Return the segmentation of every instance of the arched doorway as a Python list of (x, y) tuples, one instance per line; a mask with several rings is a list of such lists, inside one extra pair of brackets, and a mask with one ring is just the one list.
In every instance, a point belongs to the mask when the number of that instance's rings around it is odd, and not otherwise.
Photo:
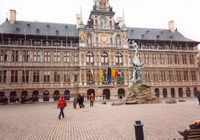
[(175, 96), (175, 89), (173, 88), (171, 88), (171, 97), (174, 98)]
[(60, 97), (60, 93), (57, 89), (54, 93), (54, 101), (58, 101)]
[(12, 102), (16, 102), (17, 100), (17, 95), (16, 91), (11, 91), (10, 94), (10, 100), (11, 104)]
[(159, 89), (157, 88), (153, 91), (155, 92), (155, 96), (159, 97), (160, 96), (159, 91)]
[(178, 91), (179, 97), (183, 97), (183, 92), (182, 88), (179, 88)]
[(95, 98), (95, 90), (93, 89), (88, 89), (87, 92), (87, 98), (89, 101), (89, 96), (92, 94), (94, 94), (94, 100)]
[(26, 91), (22, 91), (21, 96), (21, 100), (28, 100), (28, 92)]
[(43, 101), (49, 101), (49, 91), (47, 90), (45, 90), (43, 94)]
[(196, 95), (197, 97), (198, 90), (197, 92), (197, 87), (194, 87), (193, 92), (195, 97)]
[(34, 99), (32, 100), (38, 102), (39, 98), (39, 92), (37, 91), (33, 91), (32, 97)]
[(191, 95), (191, 91), (189, 87), (187, 88), (186, 89), (186, 93), (187, 97), (190, 97)]
[(125, 92), (124, 89), (119, 89), (118, 92), (118, 98), (121, 99), (125, 96)]
[(70, 100), (70, 94), (69, 90), (65, 90), (64, 95), (64, 99), (66, 100)]
[(103, 98), (110, 99), (110, 90), (108, 89), (104, 89), (103, 92)]
[(167, 98), (167, 89), (165, 87), (163, 90), (163, 97), (166, 98)]
[(5, 93), (2, 91), (0, 91), (0, 103), (3, 103), (3, 99), (5, 98)]

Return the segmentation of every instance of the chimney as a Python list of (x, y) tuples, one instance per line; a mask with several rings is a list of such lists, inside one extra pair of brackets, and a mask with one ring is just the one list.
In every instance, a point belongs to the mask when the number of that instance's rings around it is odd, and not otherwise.
[(14, 10), (10, 10), (10, 24), (15, 24), (16, 20), (16, 11)]
[(174, 22), (175, 21), (171, 20), (168, 22), (168, 29), (173, 33), (175, 31)]
[(79, 28), (81, 18), (80, 14), (76, 14), (76, 20), (77, 18), (76, 23), (76, 27)]

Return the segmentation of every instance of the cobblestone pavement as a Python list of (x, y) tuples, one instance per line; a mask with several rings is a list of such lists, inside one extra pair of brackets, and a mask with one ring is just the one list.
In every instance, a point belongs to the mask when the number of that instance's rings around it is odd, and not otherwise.
[(94, 107), (90, 108), (88, 102), (85, 103), (86, 107), (83, 109), (73, 109), (70, 101), (67, 107), (64, 111), (66, 118), (59, 120), (58, 116), (59, 111), (56, 107), (56, 103), (46, 103), (6, 105), (0, 105), (0, 140), (74, 140), (135, 140), (134, 129), (134, 124), (136, 120), (141, 120), (144, 125), (143, 129), (144, 129), (145, 140), (166, 140), (174, 138), (178, 138), (182, 137), (177, 132), (177, 130), (183, 130), (189, 127), (187, 126), (200, 118), (200, 106), (199, 106), (196, 98), (186, 99), (186, 102), (179, 102), (176, 104), (165, 104), (164, 101), (160, 104), (129, 105), (111, 106), (109, 101), (106, 105), (99, 104), (101, 103), (96, 101)]

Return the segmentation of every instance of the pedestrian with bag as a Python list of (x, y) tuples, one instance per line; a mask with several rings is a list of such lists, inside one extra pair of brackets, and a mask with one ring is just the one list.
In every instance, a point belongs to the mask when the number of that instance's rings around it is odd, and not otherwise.
[(63, 111), (66, 106), (67, 106), (67, 102), (65, 101), (63, 97), (62, 96), (57, 105), (57, 108), (60, 108), (60, 112), (58, 118), (61, 119), (61, 114), (63, 119), (64, 117), (64, 112)]

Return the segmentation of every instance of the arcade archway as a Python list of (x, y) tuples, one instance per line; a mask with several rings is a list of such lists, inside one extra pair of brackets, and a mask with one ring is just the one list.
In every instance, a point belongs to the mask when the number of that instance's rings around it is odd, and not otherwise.
[(54, 93), (54, 101), (58, 101), (60, 97), (60, 93), (57, 89)]
[(110, 99), (110, 90), (108, 89), (104, 89), (103, 91), (103, 95), (105, 99)]
[(43, 101), (49, 101), (49, 97), (50, 95), (48, 90), (45, 90), (43, 93)]
[(64, 99), (66, 100), (70, 100), (70, 91), (69, 90), (65, 90), (64, 93)]
[(87, 92), (87, 98), (89, 101), (89, 96), (92, 94), (94, 94), (94, 99), (95, 97), (95, 90), (93, 89), (88, 89)]
[(125, 96), (125, 92), (124, 89), (119, 89), (118, 92), (118, 98), (121, 99)]

